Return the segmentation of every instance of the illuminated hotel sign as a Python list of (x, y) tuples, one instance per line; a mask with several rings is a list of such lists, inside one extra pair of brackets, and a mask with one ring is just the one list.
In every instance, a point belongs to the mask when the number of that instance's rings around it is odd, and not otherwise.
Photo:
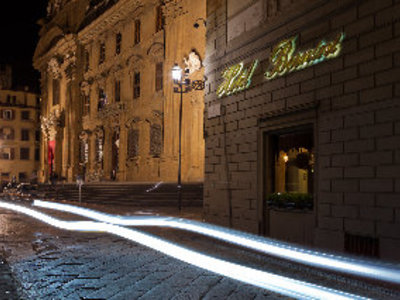
[[(329, 42), (323, 40), (318, 43), (317, 47), (309, 49), (305, 51), (295, 53), (297, 36), (283, 41), (274, 47), (270, 58), (271, 66), (264, 74), (266, 79), (270, 80), (278, 76), (282, 76), (289, 73), (306, 68), (329, 59), (337, 57), (340, 53), (342, 46), (342, 42), (344, 38), (344, 33), (339, 33), (335, 39)], [(249, 88), (254, 72), (258, 66), (259, 61), (255, 59), (249, 67), (244, 67), (243, 62), (230, 67), (223, 71), (222, 74), (224, 81), (218, 88), (216, 93), (219, 98), (231, 95)]]
[(299, 70), (338, 56), (341, 50), (342, 42), (344, 38), (344, 33), (339, 33), (335, 39), (329, 42), (325, 42), (324, 40), (320, 41), (316, 48), (305, 50), (307, 51), (294, 53), (296, 49), (296, 44), (297, 36), (280, 42), (273, 50), (270, 58), (272, 66), (265, 74), (266, 79), (272, 79), (278, 76), (282, 76), (288, 73)]
[(222, 73), (222, 77), (226, 80), (218, 87), (217, 92), (218, 97), (228, 96), (236, 92), (238, 92), (248, 88), (250, 86), (253, 75), (260, 61), (255, 60), (249, 67), (245, 68), (243, 62), (230, 67)]

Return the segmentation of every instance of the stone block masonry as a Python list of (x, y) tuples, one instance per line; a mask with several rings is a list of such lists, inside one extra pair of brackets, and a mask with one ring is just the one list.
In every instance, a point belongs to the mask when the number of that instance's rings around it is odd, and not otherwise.
[[(236, 32), (236, 38), (228, 39), (222, 28), (230, 28), (230, 19), (227, 15), (229, 2), (209, 0), (208, 18), (210, 22), (207, 31), (209, 38), (218, 34), (218, 50), (206, 52), (206, 74), (213, 89), (207, 94), (205, 106), (219, 104), (226, 108), (220, 116), (205, 120), (206, 148), (214, 149), (215, 140), (221, 141), (217, 148), (226, 150), (210, 152), (206, 159), (207, 172), (205, 176), (205, 186), (214, 187), (205, 199), (206, 219), (225, 225), (233, 224), (237, 227), (268, 235), (268, 216), (266, 209), (265, 199), (270, 191), (269, 184), (271, 173), (268, 158), (268, 137), (270, 132), (308, 125), (313, 127), (316, 164), (314, 183), (315, 246), (345, 251), (345, 235), (372, 238), (377, 241), (380, 258), (400, 260), (400, 255), (393, 246), (399, 244), (400, 170), (400, 108), (399, 95), (400, 19), (396, 13), (400, 10), (400, 3), (395, 1), (355, 0), (321, 2), (293, 1), (289, 4), (278, 0), (276, 10), (267, 10), (271, 7), (267, 4), (263, 20), (254, 28), (243, 28), (241, 33)], [(340, 32), (345, 34), (340, 54), (335, 58), (268, 80), (261, 75), (269, 68), (271, 54), (279, 42), (297, 35), (296, 52), (313, 48), (322, 40), (329, 41)], [(221, 71), (242, 61), (247, 66), (256, 59), (260, 59), (260, 64), (248, 89), (230, 96), (219, 98), (215, 92), (222, 80)], [(243, 185), (239, 193), (233, 192), (238, 181)], [(208, 38), (207, 49), (211, 49), (215, 42)], [(235, 15), (236, 20), (241, 15), (239, 10)], [(235, 202), (235, 210), (229, 207)], [(217, 129), (222, 123), (224, 130)], [(222, 180), (229, 183), (222, 186)]]

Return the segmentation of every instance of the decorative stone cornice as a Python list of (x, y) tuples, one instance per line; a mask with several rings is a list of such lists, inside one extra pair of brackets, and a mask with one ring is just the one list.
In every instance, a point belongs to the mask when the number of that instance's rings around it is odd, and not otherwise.
[(47, 15), (48, 17), (52, 17), (56, 15), (60, 10), (61, 12), (62, 8), (71, 0), (51, 0), (48, 2), (47, 9)]
[(79, 34), (79, 39), (84, 45), (97, 38), (106, 31), (110, 31), (110, 28), (114, 28), (116, 24), (120, 22), (125, 20), (130, 19), (140, 14), (144, 6), (144, 0), (119, 0), (116, 4), (100, 15), (92, 22), (84, 28), (83, 28)]

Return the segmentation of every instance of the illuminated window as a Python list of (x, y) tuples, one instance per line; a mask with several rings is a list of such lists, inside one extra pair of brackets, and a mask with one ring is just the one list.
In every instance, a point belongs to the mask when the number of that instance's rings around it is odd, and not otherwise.
[(80, 159), (80, 163), (83, 164), (87, 164), (89, 160), (89, 144), (87, 139), (81, 139), (80, 142), (79, 155)]
[(159, 91), (163, 89), (163, 63), (161, 62), (156, 64), (156, 91)]
[(133, 98), (136, 99), (140, 97), (140, 72), (135, 72), (134, 74), (133, 91)]
[(141, 39), (141, 24), (140, 20), (135, 20), (135, 28), (134, 43), (136, 44), (140, 43)]
[(315, 158), (313, 136), (312, 128), (299, 128), (297, 129), (289, 130), (269, 135), (269, 143), (271, 147), (271, 154), (268, 165), (269, 170), (265, 173), (270, 175), (269, 181), (271, 185), (269, 199), (270, 201), (285, 205), (300, 205), (312, 208), (312, 202), (314, 179)]

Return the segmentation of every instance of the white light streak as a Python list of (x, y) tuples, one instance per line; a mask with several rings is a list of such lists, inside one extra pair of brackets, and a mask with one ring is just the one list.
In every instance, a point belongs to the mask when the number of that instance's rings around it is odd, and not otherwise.
[(34, 205), (40, 207), (53, 209), (72, 213), (96, 220), (117, 225), (128, 226), (161, 226), (179, 229), (194, 232), (218, 239), (267, 254), (308, 265), (330, 270), (359, 276), (376, 280), (380, 280), (400, 284), (400, 269), (387, 265), (380, 264), (373, 262), (358, 260), (352, 258), (323, 253), (303, 248), (295, 247), (266, 238), (261, 237), (214, 225), (194, 221), (171, 217), (122, 217), (99, 212), (90, 209), (64, 204), (35, 200)]
[(55, 227), (62, 229), (78, 231), (103, 232), (107, 232), (125, 238), (153, 249), (187, 263), (236, 280), (276, 292), (284, 295), (301, 299), (366, 299), (366, 298), (352, 294), (284, 277), (232, 263), (193, 251), (158, 238), (135, 230), (111, 224), (89, 221), (63, 221), (29, 208), (9, 203), (0, 202), (0, 207), (25, 214)]

